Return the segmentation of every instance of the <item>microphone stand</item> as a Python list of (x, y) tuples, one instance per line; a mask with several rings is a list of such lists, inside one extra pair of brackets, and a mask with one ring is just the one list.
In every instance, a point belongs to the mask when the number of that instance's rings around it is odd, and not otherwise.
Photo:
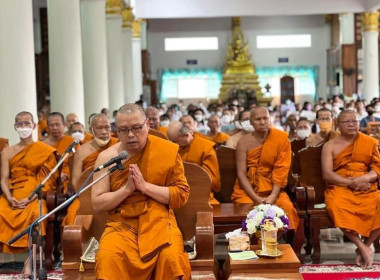
[[(123, 169), (123, 165), (121, 163), (117, 162), (117, 164), (111, 168), (107, 170), (107, 172), (102, 175), (94, 181), (92, 182), (87, 186), (86, 187), (82, 186), (76, 194), (71, 197), (63, 203), (55, 208), (50, 212), (36, 219), (31, 225), (26, 228), (21, 232), (8, 241), (9, 246), (10, 245), (26, 234), (31, 230), (35, 229), (35, 227), (39, 225), (50, 216), (55, 213), (61, 210), (71, 204), (72, 201), (82, 193), (88, 189), (108, 175), (112, 173), (117, 169), (121, 170)], [(34, 280), (36, 279), (35, 272), (36, 274), (35, 267), (36, 267), (35, 258), (33, 258), (34, 276)], [(36, 246), (37, 245), (33, 244), (33, 255), (35, 255), (35, 252)], [(89, 175), (92, 176), (94, 172), (93, 172)]]
[[(45, 260), (43, 252), (43, 243), (44, 239), (42, 235), (42, 227), (40, 226), (38, 232), (34, 226), (32, 232), (32, 257), (33, 265), (34, 279), (37, 279), (35, 273), (36, 273), (37, 255), (37, 245), (39, 241), (39, 258), (40, 262), (38, 272), (38, 280), (47, 280), (47, 274), (45, 266)], [(75, 153), (75, 149), (76, 148), (72, 147), (66, 151), (55, 166), (50, 172), (43, 180), (34, 190), (27, 199), (32, 200), (37, 194), (39, 213), (39, 219), (42, 215), (42, 189), (45, 185), (45, 184), (50, 178), (58, 169), (66, 159), (71, 153)]]

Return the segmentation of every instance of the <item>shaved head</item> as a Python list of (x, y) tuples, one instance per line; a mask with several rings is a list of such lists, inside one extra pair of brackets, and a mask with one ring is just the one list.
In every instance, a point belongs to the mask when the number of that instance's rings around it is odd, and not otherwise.
[(269, 112), (268, 110), (265, 106), (259, 105), (255, 107), (250, 111), (251, 117), (252, 117), (258, 112), (263, 112), (265, 111), (269, 116)]
[(136, 113), (136, 112), (140, 114), (142, 120), (147, 118), (144, 111), (141, 106), (137, 105), (133, 103), (128, 103), (130, 104), (126, 104), (120, 107), (117, 113), (118, 115), (121, 114), (130, 115)]
[(190, 129), (182, 123), (178, 121), (175, 121), (171, 122), (168, 128), (167, 133), (169, 140), (173, 142), (178, 144), (181, 148), (183, 148), (187, 146), (192, 142), (193, 138), (192, 134)]
[(25, 116), (25, 115), (29, 115), (31, 117), (31, 121), (34, 122), (34, 118), (32, 114), (31, 113), (26, 111), (21, 111), (23, 112), (19, 112), (15, 117), (15, 122), (17, 122), (19, 116), (20, 117)]
[(104, 114), (102, 113), (98, 113), (100, 114), (96, 114), (91, 117), (90, 122), (90, 126), (92, 127), (101, 120), (106, 120), (108, 123), (109, 121), (108, 117)]
[(159, 116), (159, 112), (156, 108), (152, 107), (149, 107), (145, 109), (145, 114), (146, 116), (149, 120), (149, 125), (151, 129), (153, 129), (158, 130), (160, 122)]

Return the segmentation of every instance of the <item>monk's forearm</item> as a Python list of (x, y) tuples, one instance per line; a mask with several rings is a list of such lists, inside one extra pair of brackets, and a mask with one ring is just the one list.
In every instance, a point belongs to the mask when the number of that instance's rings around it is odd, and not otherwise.
[(251, 185), (246, 176), (247, 175), (241, 176), (238, 175), (239, 183), (240, 185), (251, 199), (256, 202), (262, 202), (259, 200), (261, 200), (259, 196), (255, 193)]
[(131, 193), (126, 190), (127, 189), (123, 187), (114, 192), (107, 192), (97, 196), (93, 199), (93, 206), (94, 212), (99, 213), (107, 212), (112, 210), (118, 207), (122, 201), (124, 201), (127, 197), (131, 195)]
[(281, 190), (281, 187), (278, 186), (274, 184), (273, 185), (271, 194), (277, 198)]
[(371, 183), (375, 182), (378, 178), (378, 173), (377, 175), (376, 171), (372, 170), (370, 172), (363, 176), (369, 181), (367, 182)]
[(168, 187), (163, 186), (159, 186), (146, 182), (144, 189), (142, 191), (144, 194), (150, 197), (163, 204), (169, 204), (170, 202), (170, 195)]
[(1, 180), (1, 189), (3, 194), (5, 198), (9, 201), (9, 200), (12, 196), (12, 194), (11, 194), (8, 184), (4, 181), (6, 180)]
[(324, 172), (323, 174), (323, 178), (331, 184), (337, 185), (340, 186), (346, 186), (344, 187), (351, 185), (352, 181), (351, 179), (345, 178), (332, 171), (330, 172)]

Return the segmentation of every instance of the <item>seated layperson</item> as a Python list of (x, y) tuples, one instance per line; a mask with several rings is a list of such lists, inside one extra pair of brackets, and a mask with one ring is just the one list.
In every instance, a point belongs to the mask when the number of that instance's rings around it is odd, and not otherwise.
[(297, 229), (299, 219), (296, 211), (286, 192), (282, 189), (287, 185), (287, 179), (291, 161), (291, 148), (287, 133), (270, 127), (270, 118), (268, 110), (264, 107), (258, 106), (251, 110), (250, 122), (254, 128), (254, 132), (246, 135), (239, 141), (236, 150), (236, 158), (238, 179), (234, 188), (231, 198), (233, 202), (242, 203), (252, 203), (259, 204), (263, 203), (274, 204), (282, 208), (289, 218), (290, 224), (290, 229)]
[(215, 143), (198, 134), (200, 133), (194, 135), (186, 125), (178, 121), (173, 121), (168, 128), (168, 137), (172, 142), (176, 143), (180, 146), (179, 153), (181, 156), (183, 161), (194, 163), (205, 169), (210, 176), (212, 181), (210, 196), (209, 200), (211, 204), (220, 204), (214, 197), (213, 191), (218, 192), (220, 189), (221, 185), (218, 161), (215, 149)]
[[(380, 236), (380, 192), (378, 189), (378, 181), (380, 173), (380, 157), (378, 149), (378, 140), (359, 132), (359, 119), (357, 113), (351, 110), (343, 110), (338, 117), (338, 124), (341, 135), (325, 144), (322, 151), (322, 170), (324, 179), (327, 181), (327, 187), (325, 191), (325, 201), (327, 210), (334, 223), (335, 226), (340, 228), (343, 232), (358, 248), (356, 262), (364, 268), (372, 268), (373, 259), (373, 252), (370, 247), (374, 240)], [(359, 236), (365, 237), (364, 242)]]
[[(92, 199), (95, 212), (109, 212), (107, 224), (99, 244), (99, 249), (96, 255), (95, 275), (97, 279), (190, 279), (190, 266), (188, 257), (184, 250), (183, 238), (176, 222), (172, 208), (178, 208), (186, 203), (189, 195), (189, 187), (187, 183), (181, 158), (178, 153), (178, 146), (166, 140), (148, 134), (149, 124), (142, 108), (134, 104), (126, 104), (119, 109), (116, 120), (116, 124), (120, 142), (114, 145), (100, 154), (96, 162), (96, 166), (103, 164), (123, 151), (128, 152), (128, 158), (123, 161), (124, 169), (116, 171), (97, 183), (92, 190)], [(102, 175), (106, 169), (94, 174), (94, 180)]]
[[(20, 137), (20, 142), (15, 145), (4, 149), (1, 155), (1, 184), (2, 194), (0, 198), (0, 223), (1, 227), (0, 236), (0, 251), (4, 253), (20, 253), (28, 250), (28, 235), (25, 235), (10, 246), (8, 245), (8, 241), (30, 225), (38, 216), (38, 202), (35, 195), (32, 200), (27, 199), (33, 191), (42, 181), (56, 165), (55, 149), (42, 142), (33, 142), (32, 133), (37, 126), (31, 113), (27, 112), (21, 112), (16, 115), (14, 126)], [(59, 175), (56, 172), (45, 184), (44, 188), (42, 189), (43, 195), (56, 188), (56, 181)], [(30, 274), (29, 257), (25, 263), (24, 274)], [(47, 213), (46, 205), (43, 201), (43, 214)], [(42, 230), (42, 234), (45, 235), (45, 226), (43, 223)]]

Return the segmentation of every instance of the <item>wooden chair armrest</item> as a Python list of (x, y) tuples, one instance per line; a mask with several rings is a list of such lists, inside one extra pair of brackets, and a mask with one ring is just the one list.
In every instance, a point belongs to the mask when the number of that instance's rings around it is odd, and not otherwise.
[(93, 235), (91, 231), (93, 219), (93, 215), (77, 215), (74, 225), (69, 225), (64, 228), (62, 236), (62, 245), (64, 258), (64, 262), (79, 262), (82, 255), (90, 239)]
[(315, 201), (315, 191), (313, 186), (307, 186), (306, 188), (307, 204), (307, 210), (312, 210), (314, 209)]
[(214, 259), (214, 233), (213, 216), (213, 212), (197, 212), (196, 235), (195, 235), (197, 255), (197, 259)]
[(296, 198), (296, 206), (297, 210), (302, 211), (306, 211), (306, 202), (307, 204), (306, 195), (306, 191), (304, 187), (297, 186), (295, 190)]
[(57, 202), (56, 198), (57, 196), (56, 192), (48, 192), (46, 195), (46, 200), (45, 198), (47, 208), (49, 212), (53, 210), (56, 206), (56, 200)]

